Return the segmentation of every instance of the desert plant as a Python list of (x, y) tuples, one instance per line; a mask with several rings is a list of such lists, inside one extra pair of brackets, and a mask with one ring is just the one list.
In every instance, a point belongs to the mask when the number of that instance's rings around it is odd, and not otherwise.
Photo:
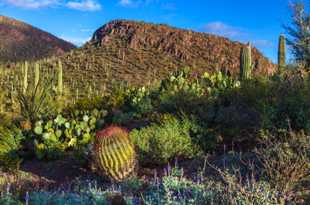
[(286, 62), (286, 39), (284, 35), (280, 35), (279, 39), (278, 56), (278, 69), (279, 73), (283, 72), (284, 68), (285, 70)]
[(19, 163), (20, 165), (21, 160), (18, 154), (18, 151), (21, 147), (21, 142), (24, 138), (21, 132), (18, 128), (14, 127), (9, 127), (5, 125), (0, 125), (0, 165), (7, 169), (11, 169), (15, 170), (19, 168)]
[(268, 180), (274, 189), (278, 190), (281, 195), (281, 204), (285, 204), (285, 202), (290, 201), (296, 197), (295, 187), (303, 180), (310, 176), (310, 136), (303, 133), (295, 133), (292, 131), (285, 131), (277, 134), (263, 133), (261, 146), (255, 151), (263, 167)]
[(58, 66), (58, 74), (57, 83), (58, 81), (57, 86), (57, 90), (59, 96), (60, 94), (60, 97), (63, 93), (63, 70), (62, 63), (59, 59)]
[(310, 45), (309, 39), (310, 35), (309, 30), (310, 22), (309, 20), (310, 16), (306, 9), (305, 10), (305, 5), (301, 2), (297, 2), (292, 4), (292, 16), (291, 25), (288, 25), (284, 26), (284, 27), (290, 36), (287, 40), (288, 45), (291, 47), (293, 56), (298, 63), (304, 67), (309, 68), (310, 64), (310, 52), (309, 43)]
[(251, 77), (251, 72), (253, 67), (252, 62), (251, 46), (250, 42), (247, 46), (243, 47), (241, 52), (240, 67), (240, 79), (247, 79)]
[(40, 77), (40, 64), (39, 63), (35, 63), (35, 82), (34, 80), (35, 84), (35, 87), (37, 87), (39, 83)]
[(28, 84), (28, 62), (26, 61), (23, 68), (24, 68), (23, 71), (24, 72), (23, 75), (23, 93), (25, 94), (27, 92)]
[(108, 175), (110, 177), (114, 180), (118, 181), (122, 181), (133, 173), (136, 165), (136, 156), (133, 144), (132, 144), (130, 139), (126, 130), (122, 128), (114, 126), (111, 126), (97, 133), (94, 146), (94, 155), (95, 163), (97, 167), (99, 172), (104, 172), (102, 174)]
[(139, 152), (139, 161), (144, 164), (165, 164), (169, 162), (169, 160), (180, 157), (186, 158), (190, 158), (200, 153), (200, 149), (194, 143), (190, 135), (191, 123), (188, 119), (185, 118), (181, 120), (179, 120), (174, 117), (170, 117), (159, 124), (153, 124), (147, 127), (143, 128), (139, 130), (133, 130), (130, 135)]
[(77, 110), (73, 113), (69, 114), (65, 117), (59, 114), (55, 117), (51, 117), (37, 121), (34, 126), (33, 133), (35, 137), (35, 151), (36, 157), (40, 159), (45, 158), (52, 159), (59, 158), (63, 152), (69, 149), (76, 151), (80, 151), (84, 149), (94, 138), (96, 128), (99, 124), (101, 126), (105, 123), (100, 120), (105, 115), (105, 111), (101, 111), (95, 110), (91, 111), (85, 111)]
[(33, 123), (38, 119), (41, 114), (47, 114), (51, 112), (52, 111), (49, 102), (50, 104), (50, 100), (52, 93), (52, 85), (53, 79), (47, 79), (49, 80), (42, 81), (36, 86), (35, 86), (33, 90), (25, 93), (23, 90), (18, 89), (17, 99), (19, 103), (22, 117), (32, 123)]

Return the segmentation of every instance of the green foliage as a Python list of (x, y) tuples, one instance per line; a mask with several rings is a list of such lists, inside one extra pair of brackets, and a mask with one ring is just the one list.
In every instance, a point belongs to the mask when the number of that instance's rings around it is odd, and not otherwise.
[(97, 120), (104, 117), (105, 113), (97, 110), (93, 110), (92, 112), (85, 112), (77, 111), (70, 117), (66, 118), (59, 114), (56, 118), (51, 119), (36, 121), (33, 131), (33, 134), (35, 153), (38, 159), (46, 158), (52, 159), (59, 158), (64, 152), (64, 151), (70, 148), (79, 149), (89, 144), (93, 139), (95, 133)]
[(150, 126), (143, 128), (139, 130), (133, 130), (130, 135), (133, 141), (137, 148), (139, 160), (142, 164), (166, 164), (171, 160), (175, 158), (190, 158), (200, 153), (199, 148), (193, 142), (190, 135), (191, 123), (188, 119), (185, 118), (181, 120), (174, 118), (169, 118), (158, 124), (153, 124)]
[(222, 93), (227, 91), (228, 90), (238, 88), (241, 86), (241, 82), (237, 80), (230, 76), (228, 76), (224, 74), (221, 72), (216, 72), (210, 75), (210, 74), (206, 72), (207, 73), (203, 73), (201, 85), (202, 84), (204, 89), (207, 89), (208, 93), (211, 97), (217, 97)]
[(111, 126), (97, 133), (95, 142), (94, 147), (94, 155), (96, 166), (98, 169), (98, 173), (102, 175), (106, 175), (117, 181), (122, 181), (130, 176), (134, 172), (135, 166), (136, 156), (133, 144), (132, 144), (127, 131), (119, 127)]
[(18, 90), (18, 92), (17, 99), (20, 106), (21, 114), (24, 119), (28, 120), (32, 123), (33, 123), (37, 120), (43, 115), (47, 115), (53, 111), (53, 106), (51, 105), (51, 101), (53, 96), (52, 85), (53, 80), (51, 79), (45, 79), (47, 80), (42, 80), (39, 84), (32, 88), (32, 90), (28, 92), (29, 91), (25, 92), (22, 90)]
[(15, 170), (19, 169), (19, 166), (22, 160), (21, 159), (18, 153), (18, 152), (21, 147), (21, 143), (24, 138), (21, 132), (18, 128), (14, 127), (9, 127), (6, 125), (0, 125), (0, 164), (4, 169)]
[(166, 79), (162, 81), (158, 91), (158, 99), (161, 109), (169, 112), (173, 111), (177, 111), (183, 108), (187, 110), (189, 103), (193, 103), (191, 107), (196, 105), (195, 101), (198, 102), (205, 92), (205, 91), (201, 86), (197, 79), (190, 79), (190, 74), (188, 69), (183, 69), (183, 70), (176, 72), (172, 75)]
[(303, 3), (299, 2), (292, 4), (292, 12), (293, 12), (292, 16), (291, 25), (287, 26), (285, 26), (285, 28), (291, 37), (291, 38), (287, 39), (287, 43), (291, 48), (296, 61), (303, 67), (308, 68), (310, 67), (310, 48), (309, 43), (310, 45), (309, 39), (310, 35), (309, 30), (310, 22), (309, 20), (310, 16), (305, 9), (305, 7)]

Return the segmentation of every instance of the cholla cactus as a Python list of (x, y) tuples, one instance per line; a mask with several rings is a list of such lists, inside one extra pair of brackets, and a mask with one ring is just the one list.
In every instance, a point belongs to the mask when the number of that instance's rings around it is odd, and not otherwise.
[(117, 181), (122, 181), (133, 173), (136, 163), (136, 155), (134, 149), (134, 147), (129, 138), (128, 133), (125, 129), (115, 126), (111, 126), (97, 133), (94, 148), (95, 148), (94, 153), (95, 164), (99, 171)]

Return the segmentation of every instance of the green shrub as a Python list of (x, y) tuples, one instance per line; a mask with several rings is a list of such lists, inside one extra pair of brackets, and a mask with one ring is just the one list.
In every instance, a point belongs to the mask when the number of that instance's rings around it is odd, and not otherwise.
[(21, 162), (21, 158), (19, 156), (18, 152), (21, 147), (21, 142), (24, 138), (21, 132), (18, 128), (14, 127), (11, 128), (4, 125), (0, 125), (0, 164), (3, 168), (11, 170), (15, 170), (18, 169)]
[(177, 118), (173, 118), (164, 121), (159, 124), (152, 124), (151, 126), (143, 128), (139, 130), (133, 130), (130, 134), (131, 137), (138, 150), (138, 155), (139, 159), (142, 164), (164, 164), (169, 162), (169, 160), (179, 157), (190, 158), (194, 156), (200, 152), (198, 146), (194, 144), (192, 139), (190, 135), (191, 124), (189, 120), (185, 118), (181, 120), (175, 119)]

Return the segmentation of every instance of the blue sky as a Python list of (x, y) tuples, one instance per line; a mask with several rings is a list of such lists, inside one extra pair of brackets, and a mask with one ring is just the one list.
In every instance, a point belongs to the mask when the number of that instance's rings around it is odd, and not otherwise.
[(289, 22), (290, 18), (289, 5), (290, 0), (180, 0), (0, 0), (0, 15), (6, 15), (24, 21), (74, 43), (80, 45), (89, 39), (94, 31), (99, 27), (113, 19), (124, 19), (143, 20), (147, 22), (164, 23), (177, 27), (212, 33), (224, 36), (234, 40), (245, 42), (250, 41), (268, 57), (275, 61), (277, 54), (277, 45), (278, 37), (283, 31), (282, 25)]

